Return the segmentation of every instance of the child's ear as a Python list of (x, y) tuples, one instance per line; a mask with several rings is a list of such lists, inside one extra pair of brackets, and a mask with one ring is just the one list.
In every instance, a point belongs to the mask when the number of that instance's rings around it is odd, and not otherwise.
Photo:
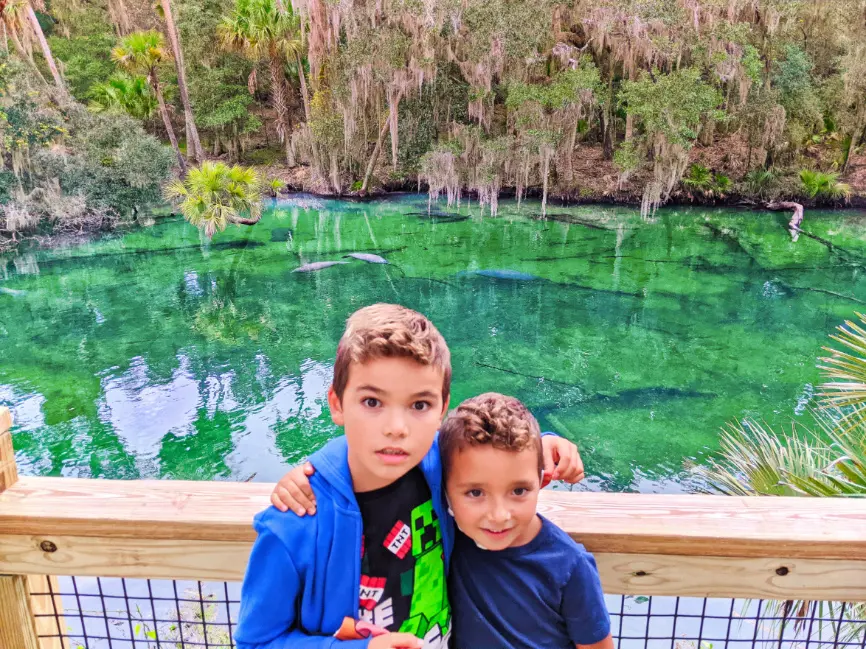
[(448, 411), (448, 409), (450, 402), (450, 394), (444, 401), (442, 410), (440, 416), (440, 420), (444, 418)]
[(331, 385), (328, 391), (328, 402), (331, 414), (332, 420), (337, 426), (344, 426), (344, 415), (341, 401), (334, 389), (333, 385)]

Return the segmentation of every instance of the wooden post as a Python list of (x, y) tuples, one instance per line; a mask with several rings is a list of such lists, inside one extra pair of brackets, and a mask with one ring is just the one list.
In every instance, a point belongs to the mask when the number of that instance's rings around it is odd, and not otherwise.
[[(4, 649), (39, 649), (35, 620), (31, 607), (30, 593), (27, 578), (22, 575), (0, 575), (0, 646)], [(10, 431), (12, 423), (11, 413), (6, 407), (0, 407), (0, 494), (13, 485), (18, 479)]]
[(29, 589), (26, 576), (20, 575), (2, 575), (0, 579), (0, 646), (4, 649), (39, 649), (39, 642), (37, 634), (35, 621), (30, 605)]
[[(56, 577), (41, 575), (0, 575), (0, 649), (68, 649), (68, 639), (57, 637), (64, 629), (62, 602), (59, 596), (59, 585)], [(17, 470), (11, 436), (12, 417), (8, 408), (0, 407), (0, 494), (18, 481)], [(39, 635), (56, 637), (44, 637), (40, 646)]]
[(17, 481), (18, 476), (11, 436), (12, 417), (8, 408), (0, 406), (0, 494)]

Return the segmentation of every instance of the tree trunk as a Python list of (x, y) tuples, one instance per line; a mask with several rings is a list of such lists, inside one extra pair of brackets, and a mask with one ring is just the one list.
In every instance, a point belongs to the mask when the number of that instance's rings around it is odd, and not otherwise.
[(799, 203), (789, 201), (777, 202), (766, 203), (766, 208), (772, 210), (793, 210), (792, 217), (788, 225), (789, 231), (794, 242), (798, 241), (800, 230), (800, 226), (804, 218), (804, 207)]
[(360, 191), (361, 196), (366, 195), (368, 185), (384, 142), (384, 137), (388, 132), (390, 124), (390, 114), (385, 120), (379, 133), (375, 146), (368, 163)]
[(148, 78), (157, 98), (160, 112), (171, 144), (176, 154), (181, 172), (182, 176), (186, 174), (187, 168), (186, 161), (180, 150), (176, 136), (174, 132), (159, 82), (155, 72), (151, 72)]
[(614, 67), (613, 56), (610, 56), (608, 92), (608, 99), (602, 112), (603, 131), (602, 135), (603, 153), (604, 159), (609, 160), (613, 159), (615, 144), (615, 131), (614, 92), (613, 88), (614, 72)]
[(708, 117), (703, 125), (699, 135), (699, 141), (701, 145), (709, 147), (713, 145), (715, 134), (715, 120), (710, 117)]
[(291, 157), (290, 142), (290, 122), (288, 112), (288, 106), (286, 98), (285, 77), (283, 70), (282, 59), (276, 51), (272, 51), (270, 56), (269, 65), (271, 74), (273, 102), (275, 111), (277, 114), (277, 131), (280, 142), (284, 143), (287, 163), (289, 163)]
[(27, 16), (31, 26), (38, 39), (44, 57), (48, 65), (57, 88), (65, 93), (66, 89), (57, 67), (49, 46), (36, 16), (32, 7), (28, 1), (26, 9)]
[(46, 86), (48, 83), (36, 65), (32, 57), (23, 46), (15, 30), (7, 27), (4, 20), (4, 29), (8, 34), (12, 41), (16, 51), (23, 62), (29, 66), (32, 72), (34, 72), (38, 79), (42, 81)]
[(188, 139), (187, 150), (195, 161), (202, 162), (205, 158), (190, 103), (185, 73), (185, 67), (179, 35), (173, 17), (170, 0), (160, 0), (173, 53), (177, 72), (177, 79), (184, 111), (184, 115)]
[(855, 151), (860, 142), (862, 133), (864, 129), (859, 125), (864, 123), (865, 119), (862, 117), (858, 121), (858, 126), (851, 134), (847, 148), (845, 152), (845, 159), (842, 168), (843, 173), (848, 171), (851, 156)]
[(232, 220), (232, 223), (239, 225), (254, 225), (261, 220), (261, 216), (253, 218), (236, 218)]
[(302, 59), (299, 53), (296, 52), (296, 60), (303, 103), (305, 115), (305, 121), (310, 125), (311, 118), (309, 94)]
[(391, 140), (392, 158), (392, 166), (396, 171), (398, 159), (398, 111), (399, 105), (402, 95), (402, 91), (390, 91), (388, 99), (389, 107), (389, 119)]
[(578, 126), (577, 122), (571, 127), (569, 137), (568, 151), (566, 161), (565, 175), (568, 183), (573, 183), (574, 179), (574, 167), (573, 154), (576, 144)]

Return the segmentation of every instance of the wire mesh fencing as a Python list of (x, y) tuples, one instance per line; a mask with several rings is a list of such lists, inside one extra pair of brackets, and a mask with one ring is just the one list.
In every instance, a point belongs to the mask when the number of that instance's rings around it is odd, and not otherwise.
[[(183, 649), (197, 647), (208, 649), (232, 649), (238, 616), (240, 583), (80, 577), (60, 577), (55, 581), (45, 581), (47, 592), (33, 592), (33, 596), (51, 599), (53, 610), (38, 612), (41, 639), (61, 639), (67, 649)], [(824, 649), (837, 648), (866, 649), (866, 604), (833, 602), (801, 603), (738, 599), (607, 595), (607, 601), (615, 644), (621, 649), (745, 649), (749, 647), (788, 649)]]

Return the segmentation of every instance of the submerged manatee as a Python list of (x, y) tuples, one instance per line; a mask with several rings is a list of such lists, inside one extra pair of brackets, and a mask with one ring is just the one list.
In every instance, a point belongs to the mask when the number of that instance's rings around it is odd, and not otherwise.
[(388, 260), (378, 255), (370, 253), (364, 253), (356, 252), (345, 255), (345, 257), (351, 257), (368, 263), (377, 264), (389, 264)]
[(15, 297), (21, 297), (27, 295), (27, 291), (23, 290), (9, 289), (10, 288), (0, 287), (0, 294), (6, 294)]
[(531, 274), (511, 269), (487, 269), (483, 270), (468, 271), (458, 275), (475, 275), (499, 279), (519, 281), (526, 281), (539, 280), (540, 278)]
[(270, 234), (270, 242), (288, 242), (293, 240), (293, 230), (290, 228), (274, 228)]
[(319, 262), (314, 262), (303, 265), (293, 270), (292, 273), (303, 272), (312, 272), (317, 271), (336, 265), (343, 265), (348, 264), (348, 262), (342, 261), (321, 261)]

